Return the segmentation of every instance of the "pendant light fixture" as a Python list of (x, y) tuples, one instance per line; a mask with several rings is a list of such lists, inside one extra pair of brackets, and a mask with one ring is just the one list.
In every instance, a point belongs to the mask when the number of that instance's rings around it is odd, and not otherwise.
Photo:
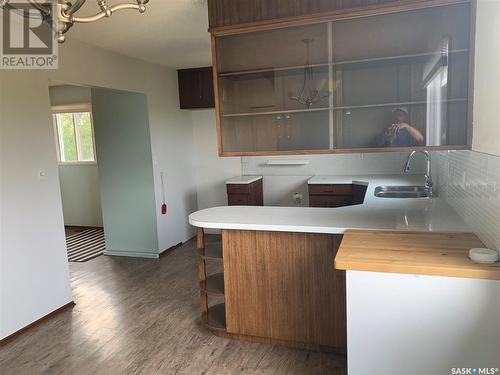
[(320, 90), (316, 87), (316, 83), (314, 78), (314, 74), (313, 67), (310, 60), (310, 47), (314, 39), (305, 39), (301, 41), (306, 45), (306, 63), (303, 70), (303, 83), (301, 88), (299, 92), (294, 96), (291, 92), (289, 95), (289, 100), (294, 100), (310, 109), (313, 105), (319, 103), (329, 96), (329, 94), (323, 95), (320, 94)]
[[(84, 16), (78, 16), (77, 13), (87, 0), (76, 0), (73, 2), (66, 0), (54, 0), (50, 1), (44, 0), (27, 0), (27, 3), (39, 11), (42, 17), (45, 22), (50, 22), (53, 26), (58, 43), (64, 43), (65, 39), (65, 35), (70, 28), (76, 23), (88, 23), (97, 21), (103, 18), (109, 17), (115, 12), (128, 9), (137, 10), (141, 13), (146, 12), (146, 5), (150, 0), (131, 0), (131, 2), (109, 5), (107, 0), (96, 0), (98, 10), (94, 15)], [(10, 0), (0, 0), (0, 8), (7, 9), (11, 9), (15, 10), (14, 6), (10, 4)], [(23, 11), (23, 15), (29, 17), (29, 13)]]

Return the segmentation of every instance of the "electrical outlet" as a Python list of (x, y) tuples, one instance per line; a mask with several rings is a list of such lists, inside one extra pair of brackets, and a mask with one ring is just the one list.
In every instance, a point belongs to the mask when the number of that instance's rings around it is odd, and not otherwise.
[(303, 194), (297, 192), (293, 194), (292, 198), (295, 205), (301, 205), (303, 200)]

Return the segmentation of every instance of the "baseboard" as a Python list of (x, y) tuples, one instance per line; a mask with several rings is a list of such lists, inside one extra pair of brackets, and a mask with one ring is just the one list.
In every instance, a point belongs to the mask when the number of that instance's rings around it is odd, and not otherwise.
[(183, 242), (179, 242), (179, 243), (163, 251), (159, 254), (159, 257), (161, 257), (165, 256), (169, 254), (174, 250), (179, 247), (183, 245)]
[(50, 319), (61, 312), (67, 309), (75, 306), (74, 300), (68, 303), (57, 309), (37, 320), (15, 332), (4, 338), (0, 340), (0, 348), (13, 340), (25, 332), (46, 321)]
[(129, 251), (131, 252), (125, 251), (121, 251), (105, 250), (103, 254), (107, 256), (126, 257), (144, 258), (149, 259), (159, 259), (159, 254), (157, 253), (141, 252)]

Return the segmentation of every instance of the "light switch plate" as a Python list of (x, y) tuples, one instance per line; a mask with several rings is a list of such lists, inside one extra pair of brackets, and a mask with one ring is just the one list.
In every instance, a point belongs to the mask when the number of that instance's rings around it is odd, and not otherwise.
[(47, 176), (46, 170), (43, 168), (38, 168), (37, 177), (40, 182), (46, 180)]

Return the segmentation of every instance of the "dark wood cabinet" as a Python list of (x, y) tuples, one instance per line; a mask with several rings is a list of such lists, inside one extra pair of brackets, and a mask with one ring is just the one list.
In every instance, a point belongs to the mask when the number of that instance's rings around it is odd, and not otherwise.
[(309, 206), (312, 207), (333, 208), (361, 204), (363, 203), (367, 188), (366, 186), (354, 184), (311, 184), (308, 186), (309, 190)]
[(263, 183), (262, 179), (246, 184), (227, 184), (228, 206), (240, 205), (259, 206), (263, 206)]
[(202, 67), (204, 68), (183, 69), (178, 71), (179, 100), (181, 109), (196, 109), (215, 108), (213, 81), (212, 67)]
[[(344, 12), (350, 10), (357, 10), (364, 9), (368, 11), (376, 8), (409, 4), (407, 0), (344, 0), (340, 1), (326, 0), (208, 0), (210, 28), (225, 27), (253, 23), (259, 23), (285, 19), (312, 16), (327, 12)], [(428, 0), (413, 0), (414, 3), (424, 3), (429, 2)]]

